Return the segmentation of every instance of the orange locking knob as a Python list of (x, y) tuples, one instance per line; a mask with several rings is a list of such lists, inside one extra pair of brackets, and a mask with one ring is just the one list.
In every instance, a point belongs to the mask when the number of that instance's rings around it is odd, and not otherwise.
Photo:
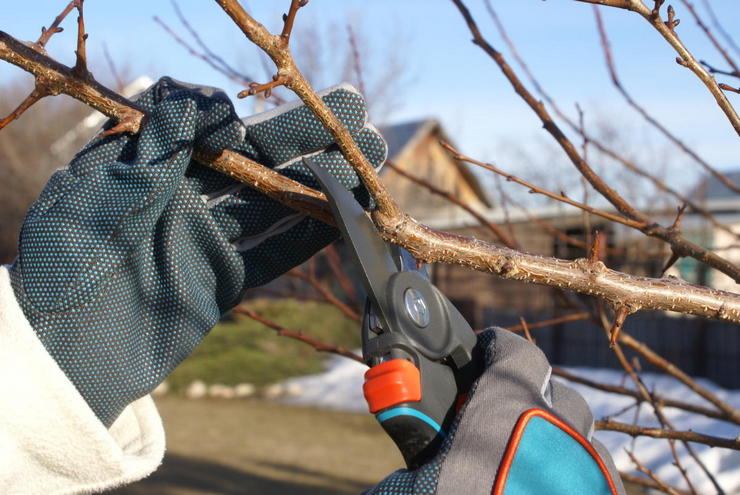
[(403, 359), (394, 359), (382, 363), (371, 368), (365, 373), (365, 381), (363, 387), (363, 391), (371, 413), (377, 412), (400, 403), (421, 401), (421, 379), (419, 369), (410, 361)]

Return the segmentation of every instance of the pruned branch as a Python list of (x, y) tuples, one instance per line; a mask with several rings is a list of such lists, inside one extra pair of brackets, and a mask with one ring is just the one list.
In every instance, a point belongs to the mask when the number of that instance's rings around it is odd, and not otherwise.
[[(656, 279), (638, 277), (607, 269), (603, 264), (590, 265), (582, 260), (569, 261), (522, 253), (479, 240), (440, 232), (420, 224), (405, 215), (394, 216), (377, 210), (373, 217), (382, 235), (388, 240), (406, 247), (418, 260), (461, 265), (507, 278), (558, 287), (600, 297), (614, 303), (632, 301), (641, 308), (667, 310), (740, 323), (740, 295), (694, 285), (672, 278)], [(0, 32), (0, 58), (16, 65), (47, 82), (54, 92), (68, 94), (112, 118), (124, 120), (128, 129), (137, 131), (144, 114), (130, 102), (95, 82), (82, 82), (72, 77), (68, 68), (38, 53), (4, 33)], [(227, 150), (216, 157), (195, 153), (198, 160), (264, 193), (287, 206), (306, 213), (333, 225), (333, 217), (323, 194), (302, 185), (233, 151)], [(369, 172), (375, 178), (367, 187), (371, 190), (379, 180), (372, 167)], [(308, 86), (300, 90), (312, 92)]]

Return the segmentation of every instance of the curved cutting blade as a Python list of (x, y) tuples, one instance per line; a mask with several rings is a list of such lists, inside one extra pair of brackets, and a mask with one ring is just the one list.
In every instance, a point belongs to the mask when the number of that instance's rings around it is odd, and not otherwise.
[(399, 271), (393, 260), (392, 253), (388, 245), (380, 236), (375, 227), (361, 206), (350, 192), (329, 172), (308, 158), (304, 158), (303, 163), (315, 176), (327, 198), (338, 227), (349, 247), (353, 262), (360, 268), (364, 285), (368, 296), (374, 304), (378, 311), (386, 330), (390, 330), (387, 325), (386, 288), (390, 276)]

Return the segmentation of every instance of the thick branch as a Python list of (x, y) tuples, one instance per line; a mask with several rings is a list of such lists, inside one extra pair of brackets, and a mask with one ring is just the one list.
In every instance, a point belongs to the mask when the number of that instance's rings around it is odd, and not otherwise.
[[(391, 217), (375, 214), (374, 218), (381, 233), (389, 241), (405, 247), (419, 260), (461, 265), (507, 278), (562, 288), (604, 298), (611, 303), (632, 304), (637, 308), (675, 311), (740, 323), (740, 295), (689, 284), (673, 278), (657, 279), (638, 277), (607, 269), (602, 263), (589, 263), (584, 260), (569, 261), (523, 253), (482, 241), (437, 231), (418, 223), (407, 216)], [(133, 115), (137, 131), (143, 115), (133, 104), (95, 82), (84, 83), (69, 76), (69, 69), (41, 55), (0, 31), (0, 58), (15, 64), (27, 71), (46, 79), (56, 94), (65, 93), (89, 105), (116, 120)], [(324, 195), (295, 182), (234, 152), (228, 150), (216, 157), (197, 154), (196, 159), (264, 193), (277, 201), (328, 223), (334, 223)]]

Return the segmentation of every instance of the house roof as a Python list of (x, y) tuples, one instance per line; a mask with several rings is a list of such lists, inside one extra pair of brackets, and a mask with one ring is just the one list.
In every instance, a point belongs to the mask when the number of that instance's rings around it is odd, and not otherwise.
[[(454, 144), (448, 136), (437, 119), (429, 118), (382, 126), (378, 129), (388, 144), (388, 160), (396, 161), (404, 151), (412, 146), (422, 138), (432, 132), (438, 132), (441, 140)], [(467, 164), (456, 160), (456, 164), (463, 176), (486, 206), (492, 207), (493, 203), (475, 175)]]
[[(705, 179), (704, 184), (702, 184), (704, 199), (710, 200), (723, 199), (738, 199), (738, 193), (730, 189), (715, 176), (711, 175)], [(729, 179), (729, 181), (735, 184), (740, 184), (740, 169), (723, 174)]]
[(424, 119), (420, 120), (410, 121), (380, 127), (379, 130), (388, 144), (388, 159), (395, 160), (406, 147), (409, 142), (420, 133), (420, 130), (431, 123), (436, 123), (436, 120), (430, 119)]

